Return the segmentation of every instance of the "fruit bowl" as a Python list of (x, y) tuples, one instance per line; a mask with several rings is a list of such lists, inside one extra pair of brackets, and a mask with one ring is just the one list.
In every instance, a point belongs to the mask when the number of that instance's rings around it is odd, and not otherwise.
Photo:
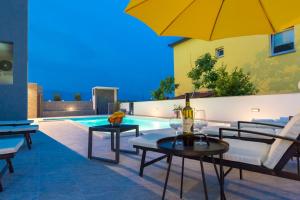
[(120, 126), (122, 122), (124, 117), (125, 117), (125, 113), (121, 112), (116, 112), (112, 114), (108, 119), (108, 120), (112, 127), (113, 126)]

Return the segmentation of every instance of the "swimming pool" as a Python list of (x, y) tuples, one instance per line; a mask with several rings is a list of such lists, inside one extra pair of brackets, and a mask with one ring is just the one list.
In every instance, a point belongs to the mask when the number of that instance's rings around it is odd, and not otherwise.
[[(152, 130), (159, 129), (163, 129), (170, 128), (169, 123), (167, 119), (144, 117), (130, 116), (126, 116), (123, 120), (124, 125), (125, 124), (130, 124), (139, 125), (139, 129), (142, 131)], [(70, 120), (80, 124), (86, 127), (96, 126), (108, 124), (108, 117), (106, 116), (97, 116), (99, 117), (95, 117), (75, 118), (68, 118), (68, 120)]]

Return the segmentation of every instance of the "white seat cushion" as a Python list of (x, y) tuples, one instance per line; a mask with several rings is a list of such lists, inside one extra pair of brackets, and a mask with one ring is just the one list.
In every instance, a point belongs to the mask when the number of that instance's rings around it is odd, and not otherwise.
[[(290, 141), (280, 139), (276, 139), (272, 146), (271, 146), (269, 154), (267, 158), (263, 163), (264, 166), (269, 168), (272, 169), (277, 165), (280, 160), (284, 155), (293, 142), (288, 142)], [(277, 134), (280, 136), (287, 137), (295, 139), (299, 136), (300, 130), (300, 113), (299, 113), (291, 119), (287, 125)]]
[[(231, 127), (219, 126), (206, 126), (208, 127), (203, 127), (200, 132), (203, 134), (206, 134), (210, 136), (219, 136), (219, 128), (229, 128)], [(237, 134), (237, 132), (229, 131), (223, 131), (222, 134), (223, 132), (223, 136), (236, 136)]]
[[(253, 131), (257, 132), (264, 133), (272, 135), (277, 135), (280, 129), (264, 128), (247, 127), (243, 127), (245, 128), (242, 128), (242, 130), (246, 130)], [(241, 132), (241, 137), (253, 138), (266, 139), (272, 139), (272, 137), (265, 136), (248, 133), (245, 133)]]
[[(204, 127), (201, 131), (201, 133), (206, 134), (210, 136), (219, 136), (219, 128), (230, 128), (230, 127), (212, 126), (207, 126), (209, 127)], [(266, 133), (271, 135), (275, 135), (279, 132), (278, 131), (277, 129), (265, 128), (246, 127), (245, 128), (244, 126), (243, 130), (255, 131), (257, 132)], [(245, 133), (241, 132), (241, 136), (243, 137), (254, 138), (267, 139), (271, 139), (270, 137), (257, 135), (255, 134)], [(238, 132), (236, 131), (222, 131), (224, 137), (225, 136), (238, 136)], [(235, 128), (236, 130), (236, 127)]]
[(33, 120), (17, 120), (13, 121), (0, 121), (0, 126), (6, 125), (4, 126), (15, 125), (30, 124), (34, 122)]
[(260, 166), (267, 156), (270, 148), (270, 145), (263, 143), (246, 141), (234, 139), (224, 139), (225, 141), (229, 143), (229, 150), (228, 152), (224, 154), (224, 159), (238, 162), (251, 164)]
[(23, 144), (24, 142), (24, 137), (3, 137), (5, 138), (0, 138), (0, 155), (14, 153), (16, 153)]
[[(243, 123), (239, 126), (241, 126), (241, 128), (266, 128), (268, 129), (273, 127), (271, 126), (263, 125), (253, 124)], [(286, 123), (278, 121), (271, 120), (273, 121), (265, 120), (252, 120), (253, 122), (268, 123), (266, 124), (276, 125), (285, 126), (286, 124)], [(231, 122), (230, 125), (232, 127), (238, 127), (238, 123), (236, 120), (235, 122)]]
[(168, 137), (174, 136), (174, 134), (164, 133), (157, 133), (153, 132), (155, 133), (149, 133), (145, 135), (140, 136), (135, 138), (130, 139), (129, 142), (130, 144), (140, 146), (149, 148), (153, 148), (156, 149), (157, 147), (157, 142), (158, 140), (163, 138)]
[(6, 132), (14, 132), (29, 131), (34, 131), (38, 130), (39, 126), (37, 125), (23, 125), (19, 126), (0, 126), (0, 133), (3, 132), (1, 133)]

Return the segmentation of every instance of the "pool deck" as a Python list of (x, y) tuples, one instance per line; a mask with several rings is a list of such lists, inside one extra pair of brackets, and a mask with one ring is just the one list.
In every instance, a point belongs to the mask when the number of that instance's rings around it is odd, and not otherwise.
[[(35, 199), (42, 200), (54, 199), (71, 200), (118, 199), (122, 200), (141, 199), (146, 200), (157, 199), (161, 199), (162, 189), (164, 181), (167, 164), (164, 160), (145, 169), (143, 178), (138, 176), (140, 157), (136, 155), (122, 154), (120, 158), (120, 165), (115, 165), (87, 159), (87, 142), (88, 134), (86, 130), (82, 129), (75, 125), (66, 121), (55, 121), (51, 122), (40, 122), (40, 129), (42, 131), (33, 136), (33, 149), (30, 151), (24, 146), (13, 161), (15, 168), (15, 174), (5, 174), (3, 178), (4, 188), (4, 192), (0, 193), (0, 200), (31, 200)], [(249, 172), (244, 172), (244, 180), (239, 180), (237, 170), (233, 170), (226, 178), (225, 190), (227, 199), (299, 199), (300, 193), (300, 182)], [(184, 199), (203, 199), (202, 184), (200, 173), (200, 167), (198, 161), (188, 160), (186, 164), (184, 187)], [(171, 174), (166, 199), (179, 199), (180, 171), (180, 158), (175, 158)], [(212, 165), (205, 163), (206, 176), (208, 187), (209, 199), (219, 199), (219, 193), (217, 180)], [(110, 141), (99, 137), (95, 141), (94, 151), (96, 156), (111, 156), (109, 150)], [(121, 140), (122, 147), (128, 148), (128, 137), (123, 137)], [(296, 162), (289, 162), (289, 167), (296, 168)], [(150, 157), (158, 156), (153, 153)]]

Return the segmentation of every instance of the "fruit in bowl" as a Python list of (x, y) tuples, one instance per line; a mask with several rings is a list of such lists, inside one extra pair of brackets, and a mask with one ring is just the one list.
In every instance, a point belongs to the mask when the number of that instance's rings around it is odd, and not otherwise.
[(123, 118), (125, 117), (125, 113), (121, 112), (116, 112), (112, 114), (108, 119), (109, 123), (113, 126), (119, 126), (122, 122)]

